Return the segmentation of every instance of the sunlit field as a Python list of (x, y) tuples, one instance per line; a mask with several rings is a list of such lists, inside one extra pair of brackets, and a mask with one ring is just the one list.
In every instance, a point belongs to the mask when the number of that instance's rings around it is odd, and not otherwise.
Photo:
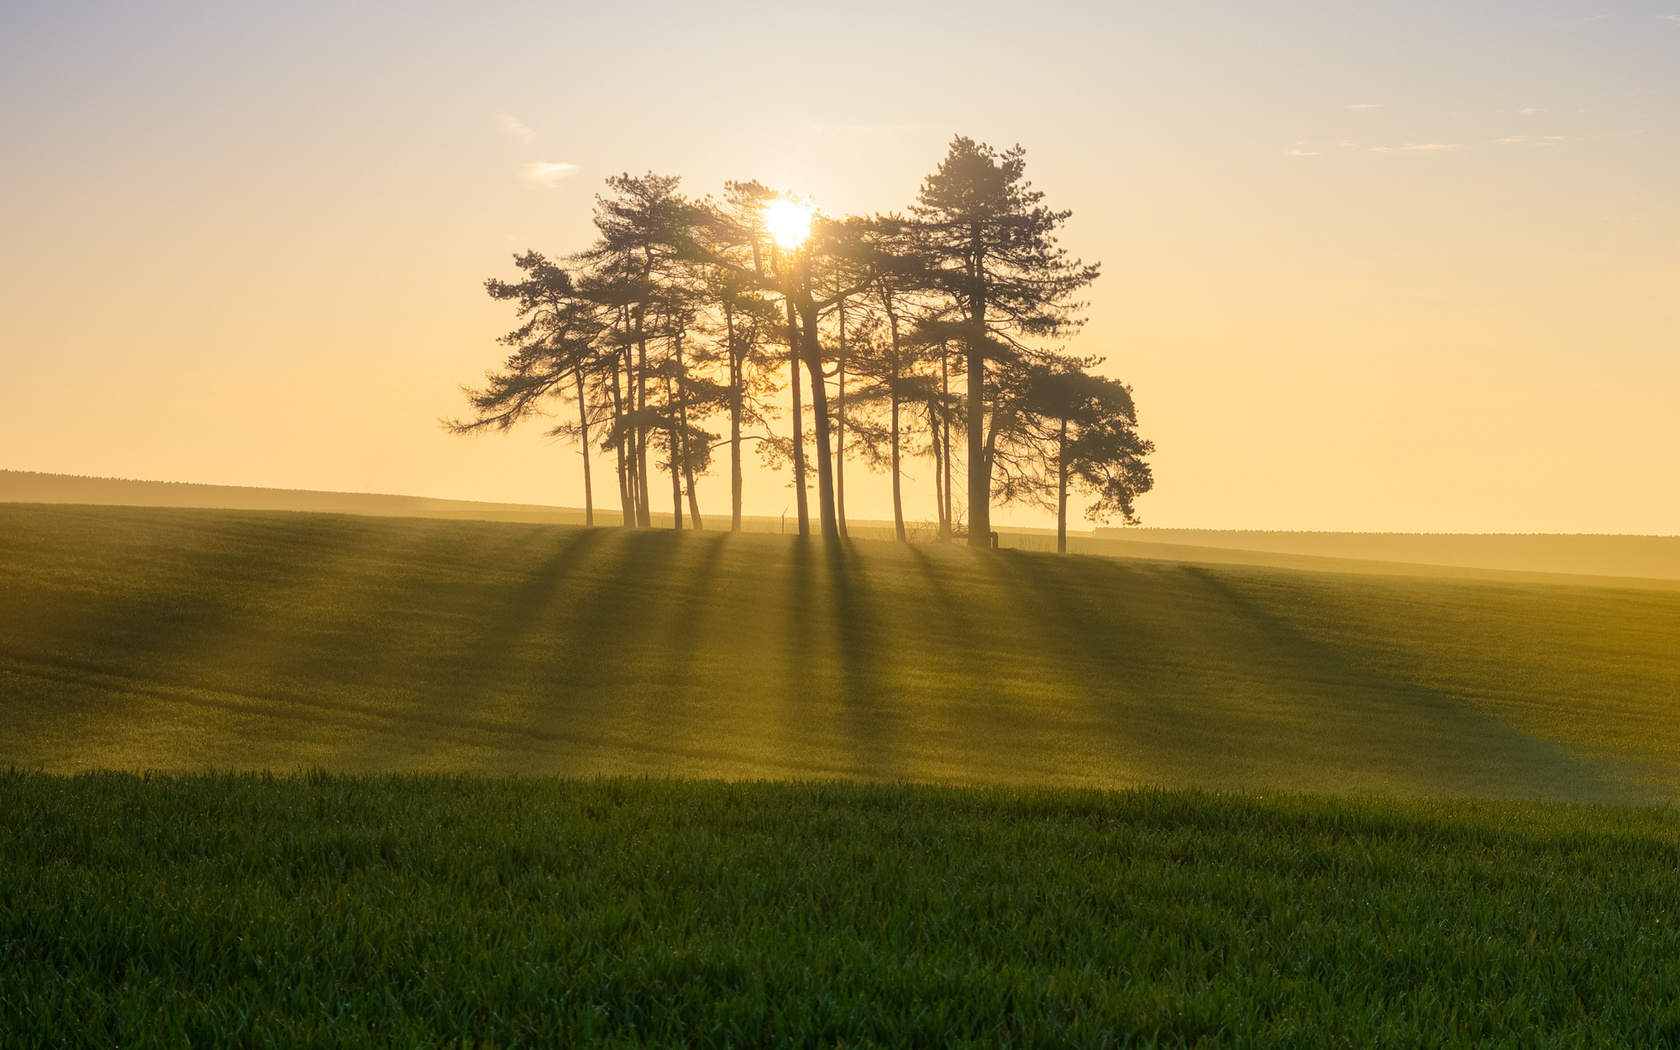
[(1422, 796), (1623, 801), (1671, 800), (1680, 782), (1680, 591), (1313, 573), (861, 541), (838, 547), (773, 535), (686, 534), (301, 514), (11, 505), (0, 508), (0, 677), (7, 708), (0, 763), (66, 774), (88, 769), (439, 772), (855, 780), (1070, 787), (1157, 786)]
[(1674, 931), (1680, 828), (1671, 812), (1551, 805), (1212, 797), (1196, 794), (693, 782), (221, 776), (176, 780), (99, 774), (71, 779), (0, 774), (0, 1043), (7, 1045), (206, 1045), (1112, 1046), (1117, 1045), (1529, 1046), (1550, 1045), (1672, 1046), (1680, 1036), (1680, 940)]
[(0, 1045), (1198, 1045), (1671, 1045), (1680, 1035), (1680, 946), (1670, 909), (1680, 890), (1680, 827), (1669, 804), (1680, 785), (1680, 590), (1324, 572), (854, 541), (292, 513), (0, 505), (0, 812)]

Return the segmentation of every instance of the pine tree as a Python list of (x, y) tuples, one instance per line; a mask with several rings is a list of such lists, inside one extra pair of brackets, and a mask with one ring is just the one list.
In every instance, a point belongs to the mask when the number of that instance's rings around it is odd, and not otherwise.
[(925, 179), (912, 212), (935, 263), (929, 280), (956, 308), (955, 332), (963, 348), (966, 366), (969, 542), (977, 546), (989, 546), (993, 454), (997, 433), (989, 418), (988, 363), (1003, 364), (1038, 341), (1060, 337), (1080, 323), (1075, 313), (1084, 306), (1073, 297), (1097, 276), (1098, 266), (1086, 266), (1057, 246), (1055, 234), (1071, 213), (1044, 208), (1042, 197), (1024, 178), (1025, 154), (1019, 145), (1001, 153), (959, 135), (935, 173)]
[(1136, 521), (1134, 498), (1152, 488), (1152, 472), (1144, 457), (1153, 452), (1153, 444), (1138, 436), (1136, 411), (1130, 388), (1121, 382), (1089, 372), (1100, 360), (1045, 356), (1004, 373), (999, 382), (999, 413), (1008, 416), (1007, 431), (999, 446), (999, 495), (1002, 502), (1030, 502), (1053, 510), (1057, 518), (1058, 552), (1067, 552), (1067, 508), (1070, 491), (1076, 488), (1096, 497), (1085, 513), (1088, 520), (1105, 521), (1117, 516), (1130, 525)]
[(492, 277), (485, 286), (493, 299), (515, 302), (522, 324), (498, 341), (513, 348), (500, 371), (487, 372), (485, 388), (464, 388), (475, 414), (469, 420), (445, 420), (444, 427), (455, 434), (474, 433), (489, 429), (507, 431), (517, 423), (539, 413), (545, 399), (574, 396), (579, 410), (576, 427), (562, 423), (549, 430), (552, 436), (577, 436), (582, 454), (586, 525), (594, 526), (590, 449), (591, 408), (590, 385), (597, 384), (601, 364), (597, 343), (602, 327), (595, 306), (579, 294), (570, 273), (533, 250), (514, 258), (525, 277), (511, 284)]

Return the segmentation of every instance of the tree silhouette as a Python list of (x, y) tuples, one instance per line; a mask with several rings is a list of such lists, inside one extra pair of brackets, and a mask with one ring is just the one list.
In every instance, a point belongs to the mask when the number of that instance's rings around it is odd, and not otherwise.
[[(568, 382), (575, 391), (579, 414), (576, 430), (582, 452), (586, 524), (594, 525), (589, 439), (591, 415), (586, 389), (591, 372), (599, 366), (595, 353), (600, 324), (592, 305), (578, 295), (570, 274), (534, 250), (514, 257), (525, 278), (511, 284), (492, 278), (485, 283), (492, 299), (513, 301), (523, 323), (498, 341), (513, 348), (501, 371), (487, 372), (485, 388), (464, 388), (475, 414), (470, 420), (445, 420), (445, 428), (455, 433), (470, 433), (490, 429), (502, 431), (539, 412), (543, 400), (566, 395)], [(549, 432), (557, 436), (569, 435), (571, 429), (562, 423)]]
[(1010, 371), (1000, 384), (1000, 402), (1011, 419), (1010, 433), (1000, 448), (998, 496), (1002, 502), (1028, 501), (1052, 509), (1057, 517), (1058, 553), (1067, 552), (1067, 505), (1071, 487), (1096, 497), (1085, 513), (1089, 520), (1104, 521), (1117, 516), (1130, 525), (1136, 522), (1134, 498), (1152, 488), (1152, 471), (1144, 459), (1154, 447), (1136, 433), (1136, 412), (1130, 388), (1121, 382), (1088, 372), (1099, 360), (1046, 357)]
[(1039, 203), (1044, 195), (1024, 179), (1024, 152), (1019, 145), (1001, 153), (959, 135), (936, 171), (925, 179), (912, 210), (935, 265), (929, 270), (930, 283), (948, 297), (956, 308), (955, 335), (964, 349), (966, 359), (969, 541), (974, 546), (989, 546), (992, 455), (997, 431), (988, 429), (987, 362), (1004, 363), (1034, 340), (1059, 337), (1078, 326), (1076, 293), (1097, 277), (1098, 267), (1084, 265), (1057, 246), (1055, 234), (1071, 213), (1052, 211)]
[(740, 528), (742, 475), (741, 468), (742, 428), (748, 424), (767, 425), (769, 410), (768, 398), (779, 389), (773, 370), (777, 364), (768, 346), (779, 340), (785, 345), (792, 400), (792, 441), (767, 443), (773, 455), (785, 447), (793, 467), (800, 533), (809, 534), (799, 379), (800, 337), (791, 301), (776, 304), (783, 285), (778, 276), (779, 252), (765, 229), (764, 212), (779, 196), (757, 181), (727, 183), (722, 201), (707, 201), (697, 238), (684, 248), (686, 255), (703, 274), (719, 316), (713, 327), (722, 334), (730, 416), (732, 529)]
[[(662, 375), (662, 359), (673, 354), (685, 328), (689, 306), (681, 281), (683, 264), (680, 251), (697, 219), (694, 207), (676, 192), (680, 179), (650, 173), (643, 176), (618, 175), (606, 179), (611, 196), (597, 196), (594, 221), (598, 235), (594, 244), (575, 258), (590, 268), (582, 289), (610, 316), (615, 364), (614, 427), (607, 439), (621, 454), (621, 490), (639, 528), (651, 525), (649, 457), (651, 438), (663, 430), (665, 443), (678, 447), (667, 462), (677, 494), (674, 527), (681, 528), (680, 472), (682, 463), (680, 425), (674, 404), (660, 405), (659, 394), (674, 388), (656, 382)], [(624, 390), (617, 393), (618, 373), (623, 374)]]
[[(728, 182), (720, 199), (688, 200), (670, 175), (613, 176), (595, 200), (595, 241), (561, 265), (534, 251), (514, 257), (522, 278), (486, 282), (492, 298), (514, 302), (521, 325), (500, 340), (513, 350), (482, 388), (468, 388), (471, 418), (443, 421), (455, 433), (509, 428), (556, 400), (576, 400), (576, 422), (556, 422), (547, 433), (581, 442), (587, 522), (594, 523), (590, 452), (614, 452), (623, 524), (649, 527), (653, 468), (669, 473), (674, 528), (704, 527), (696, 482), (728, 444), (732, 530), (742, 527), (743, 444), (755, 441), (767, 466), (792, 465), (802, 535), (811, 532), (805, 486), (814, 473), (821, 533), (832, 540), (846, 536), (846, 467), (857, 460), (891, 475), (895, 537), (906, 541), (904, 457), (932, 455), (935, 510), (941, 540), (955, 535), (966, 511), (952, 478), (965, 468), (969, 542), (989, 546), (991, 502), (1038, 502), (1055, 508), (1064, 550), (1069, 489), (1095, 494), (1088, 516), (1135, 519), (1133, 500), (1152, 483), (1129, 389), (1048, 346), (1079, 327), (1077, 293), (1098, 274), (1055, 245), (1068, 213), (1049, 211), (1025, 178), (1021, 148), (1001, 152), (960, 136), (921, 187), (911, 213), (835, 219), (812, 213), (808, 236), (773, 235), (767, 216), (795, 201), (756, 182)], [(770, 433), (785, 373), (791, 419), (786, 436)], [(727, 439), (708, 429), (727, 416)]]

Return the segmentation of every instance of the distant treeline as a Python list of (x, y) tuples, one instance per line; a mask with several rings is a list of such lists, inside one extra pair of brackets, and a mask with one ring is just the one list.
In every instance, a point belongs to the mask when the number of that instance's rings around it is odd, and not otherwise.
[(752, 444), (770, 469), (791, 469), (800, 533), (811, 531), (807, 491), (814, 483), (822, 534), (846, 535), (845, 478), (848, 461), (891, 474), (896, 536), (906, 539), (902, 467), (905, 456), (932, 459), (938, 536), (990, 544), (990, 505), (1020, 503), (1054, 510), (1064, 551), (1069, 492), (1085, 492), (1090, 519), (1135, 521), (1134, 500), (1153, 483), (1129, 386), (1090, 371), (1101, 359), (1071, 356), (1061, 346), (1082, 324), (1078, 295), (1099, 273), (1057, 247), (1056, 234), (1070, 213), (1050, 210), (1025, 178), (1021, 147), (1000, 152), (959, 136), (905, 214), (829, 217), (756, 181), (727, 183), (720, 198), (689, 199), (678, 192), (679, 179), (655, 174), (611, 177), (595, 208), (596, 242), (556, 261), (532, 250), (516, 257), (520, 278), (486, 282), (491, 297), (514, 303), (520, 325), (501, 339), (512, 351), (481, 388), (468, 390), (473, 413), (444, 423), (455, 432), (506, 429), (560, 401), (570, 406), (549, 433), (579, 441), (583, 455), (586, 516), (594, 524), (591, 461), (595, 453), (612, 456), (623, 525), (650, 528), (657, 470), (668, 476), (674, 526), (703, 526), (695, 482), (726, 448), (731, 481), (731, 528), (742, 528), (743, 447)]

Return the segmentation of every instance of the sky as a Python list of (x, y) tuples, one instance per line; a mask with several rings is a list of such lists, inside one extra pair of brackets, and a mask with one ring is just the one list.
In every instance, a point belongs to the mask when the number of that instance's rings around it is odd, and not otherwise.
[[(10, 0), (0, 7), (0, 469), (579, 506), (580, 457), (529, 427), (506, 436), (450, 437), (437, 423), (466, 409), (460, 388), (499, 363), (512, 314), (483, 294), (486, 277), (512, 278), (514, 251), (564, 255), (588, 244), (593, 196), (615, 172), (676, 174), (695, 196), (746, 178), (809, 195), (831, 215), (905, 209), (955, 133), (1026, 150), (1028, 175), (1053, 207), (1072, 209), (1062, 244), (1103, 269), (1073, 351), (1104, 356), (1102, 371), (1132, 384), (1158, 483), (1137, 508), (1152, 527), (1680, 534), (1680, 2), (878, 3), (185, 3)], [(889, 517), (889, 488), (857, 467), (847, 474), (851, 517)], [(746, 511), (778, 516), (792, 500), (785, 476), (751, 474)], [(912, 463), (908, 516), (932, 518), (931, 468)], [(727, 515), (727, 475), (701, 483), (702, 510)], [(597, 502), (612, 503), (610, 472), (599, 469)], [(1049, 524), (1041, 513), (1013, 511), (1005, 523)]]

